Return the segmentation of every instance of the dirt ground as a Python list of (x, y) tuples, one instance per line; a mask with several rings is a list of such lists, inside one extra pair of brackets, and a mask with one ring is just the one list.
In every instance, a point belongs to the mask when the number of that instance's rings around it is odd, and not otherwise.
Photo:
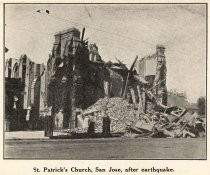
[(4, 158), (27, 159), (206, 159), (206, 138), (197, 138), (193, 139), (189, 138), (176, 138), (178, 139), (170, 138), (137, 138), (133, 139), (127, 138), (101, 138), (99, 139), (75, 139), (49, 140), (51, 139), (40, 140), (36, 139), (32, 140), (5, 140), (4, 147)]

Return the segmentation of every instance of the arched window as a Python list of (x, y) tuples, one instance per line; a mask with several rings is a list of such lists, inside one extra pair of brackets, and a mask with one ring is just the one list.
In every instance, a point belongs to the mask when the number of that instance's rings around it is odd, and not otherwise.
[(15, 63), (14, 68), (13, 66), (14, 78), (19, 78), (19, 67), (18, 63)]

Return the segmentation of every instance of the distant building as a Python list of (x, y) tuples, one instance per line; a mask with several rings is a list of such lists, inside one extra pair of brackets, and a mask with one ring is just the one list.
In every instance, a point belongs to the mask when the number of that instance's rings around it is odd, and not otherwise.
[(178, 92), (175, 90), (172, 90), (168, 91), (168, 106), (170, 107), (174, 106), (178, 106), (186, 108), (189, 106), (189, 102), (187, 100), (186, 93), (182, 92)]
[[(187, 107), (188, 110), (191, 111), (198, 113), (199, 107), (198, 109), (197, 103), (190, 103)], [(204, 117), (205, 117), (205, 115), (201, 116)]]
[[(20, 130), (29, 128), (34, 129), (38, 129), (37, 123), (39, 116), (40, 107), (41, 81), (41, 77), (44, 72), (44, 65), (34, 63), (32, 60), (25, 55), (23, 55), (18, 59), (11, 58), (5, 61), (5, 81), (6, 101), (7, 111), (5, 111), (5, 115), (8, 123), (18, 123), (14, 130)], [(14, 111), (18, 111), (16, 119), (10, 117), (14, 114)], [(11, 124), (7, 124), (7, 129), (9, 130)], [(18, 105), (14, 108), (13, 104), (17, 103)], [(21, 117), (21, 121), (12, 121), (15, 120), (19, 120)], [(14, 91), (16, 93), (10, 93)], [(11, 125), (12, 129), (14, 129)]]
[(175, 106), (179, 106), (185, 108), (190, 111), (194, 112), (198, 112), (198, 108), (196, 103), (190, 103), (188, 102), (186, 92), (183, 91), (181, 92), (176, 91), (178, 90), (172, 89), (169, 91), (168, 92), (168, 106), (170, 107)]

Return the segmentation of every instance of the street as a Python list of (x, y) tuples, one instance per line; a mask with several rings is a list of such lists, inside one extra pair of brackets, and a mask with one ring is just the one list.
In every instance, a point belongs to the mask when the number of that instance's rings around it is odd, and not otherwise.
[(5, 140), (4, 149), (4, 158), (25, 159), (206, 159), (206, 143), (205, 138), (201, 138), (191, 139), (189, 138), (185, 139), (177, 138), (179, 139), (169, 138), (160, 138), (156, 139), (152, 138), (137, 138), (133, 139), (129, 138), (102, 138), (98, 139), (61, 139), (55, 140), (45, 139), (21, 140), (17, 140), (13, 139), (9, 140)]

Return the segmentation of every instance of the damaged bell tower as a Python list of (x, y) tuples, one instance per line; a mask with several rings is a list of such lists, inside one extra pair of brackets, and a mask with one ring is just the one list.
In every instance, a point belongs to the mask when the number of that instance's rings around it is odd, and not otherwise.
[(52, 51), (52, 55), (50, 55), (47, 64), (48, 87), (47, 93), (47, 97), (48, 107), (52, 107), (51, 114), (54, 119), (55, 124), (58, 116), (61, 122), (57, 125), (62, 128), (73, 128), (75, 125), (75, 116), (76, 106), (78, 106), (82, 100), (82, 95), (79, 90), (82, 89), (83, 83), (84, 66), (86, 65), (86, 61), (88, 61), (89, 57), (88, 50), (81, 38), (80, 41), (80, 33), (78, 29), (74, 28), (70, 28), (70, 29), (59, 32), (55, 34), (55, 40)]

